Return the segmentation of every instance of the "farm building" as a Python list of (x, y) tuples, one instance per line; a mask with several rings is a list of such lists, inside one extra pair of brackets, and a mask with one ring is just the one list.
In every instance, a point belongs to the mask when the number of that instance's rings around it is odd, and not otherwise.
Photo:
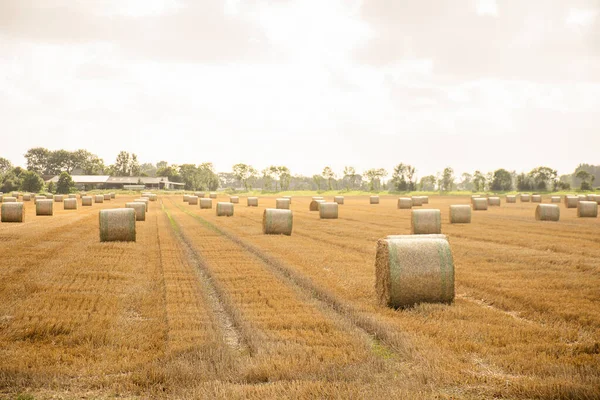
[[(77, 189), (83, 190), (102, 189), (127, 189), (133, 186), (139, 186), (140, 189), (163, 189), (167, 190), (184, 189), (184, 183), (171, 182), (168, 177), (116, 177), (105, 175), (71, 175)], [(46, 183), (54, 182), (56, 185), (59, 177), (58, 175), (46, 180)]]

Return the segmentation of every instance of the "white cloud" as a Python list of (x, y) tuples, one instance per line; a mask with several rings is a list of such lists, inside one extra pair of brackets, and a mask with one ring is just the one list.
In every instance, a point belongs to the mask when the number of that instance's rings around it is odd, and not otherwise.
[(496, 0), (476, 0), (476, 11), (478, 15), (482, 15), (497, 16), (498, 14), (498, 9), (497, 5)]

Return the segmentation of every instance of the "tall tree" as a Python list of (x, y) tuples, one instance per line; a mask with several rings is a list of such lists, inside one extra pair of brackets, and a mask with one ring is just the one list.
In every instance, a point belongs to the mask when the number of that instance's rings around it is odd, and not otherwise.
[(357, 176), (355, 168), (350, 166), (345, 166), (343, 172), (344, 176), (343, 180), (347, 182), (346, 187), (347, 190), (354, 189), (355, 184)]
[(332, 190), (333, 189), (332, 185), (332, 181), (335, 177), (335, 174), (331, 168), (332, 167), (326, 166), (323, 170), (321, 175), (322, 175), (325, 180), (327, 180), (328, 186), (328, 190)]
[(372, 191), (381, 187), (381, 179), (387, 175), (387, 171), (382, 168), (377, 169), (370, 169), (364, 172), (365, 177), (369, 180), (369, 190)]
[(550, 190), (554, 190), (557, 185), (558, 178), (557, 171), (545, 166), (541, 166), (536, 168), (529, 172), (529, 176), (533, 182), (534, 186), (533, 190), (534, 189), (542, 191)]
[(268, 191), (272, 190), (273, 175), (273, 171), (269, 166), (261, 171), (262, 175), (263, 185), (263, 190)]
[(409, 164), (399, 163), (394, 169), (392, 176), (392, 184), (395, 190), (402, 191), (410, 191), (415, 190), (416, 186), (413, 179), (416, 169)]
[(12, 164), (8, 159), (0, 157), (0, 179), (14, 168)]
[(48, 149), (42, 147), (38, 147), (29, 149), (24, 156), (25, 156), (28, 171), (29, 170), (35, 171), (41, 174), (48, 174), (47, 170), (49, 161), (50, 153)]
[(446, 167), (443, 172), (441, 176), (440, 187), (439, 185), (440, 191), (447, 192), (452, 190), (454, 182), (454, 172), (452, 168), (450, 167)]
[(68, 194), (73, 189), (75, 185), (73, 180), (71, 176), (68, 172), (64, 171), (60, 174), (57, 184), (56, 189), (57, 193), (62, 194)]
[(577, 171), (576, 175), (576, 179), (577, 178), (581, 180), (580, 189), (583, 190), (592, 190), (592, 185), (596, 177), (585, 170), (581, 170)]
[(130, 161), (129, 170), (130, 176), (139, 176), (141, 171), (140, 169), (140, 165), (136, 154), (132, 154), (131, 157)]
[(474, 190), (479, 192), (485, 190), (486, 182), (486, 177), (478, 170), (476, 170), (473, 176), (473, 186)]
[(321, 186), (323, 181), (323, 179), (321, 175), (316, 174), (312, 176), (313, 180), (313, 181), (317, 187), (318, 192), (319, 191), (321, 190)]
[(129, 153), (125, 151), (120, 151), (116, 159), (114, 166), (114, 173), (118, 176), (130, 176), (129, 173), (130, 159), (131, 157)]
[(473, 177), (471, 174), (464, 172), (461, 176), (461, 180), (458, 186), (459, 190), (466, 190), (468, 191), (473, 190), (473, 184), (472, 179), (473, 181)]
[(508, 191), (512, 190), (512, 176), (510, 172), (504, 169), (499, 169), (494, 171), (492, 180), (489, 188), (493, 191)]
[(251, 189), (251, 184), (252, 180), (256, 177), (257, 172), (255, 168), (249, 165), (242, 163), (238, 163), (233, 166), (233, 174), (237, 180), (241, 182), (245, 189), (247, 191)]
[(421, 178), (419, 186), (420, 186), (420, 190), (425, 191), (431, 191), (435, 190), (436, 178), (436, 177), (432, 175), (428, 175)]
[(291, 174), (289, 168), (285, 166), (280, 166), (278, 167), (279, 175), (280, 187), (282, 191), (288, 190), (291, 182)]
[(44, 185), (44, 181), (37, 172), (33, 171), (24, 171), (21, 175), (21, 183), (20, 190), (27, 192), (38, 193), (41, 191)]

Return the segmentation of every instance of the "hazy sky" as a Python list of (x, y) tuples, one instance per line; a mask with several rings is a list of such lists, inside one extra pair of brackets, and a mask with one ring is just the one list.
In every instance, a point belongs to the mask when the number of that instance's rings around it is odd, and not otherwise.
[(316, 174), (327, 164), (339, 173), (347, 164), (361, 172), (369, 168), (391, 168), (400, 162), (414, 164), (420, 177), (452, 166), (457, 174), (503, 167), (525, 172), (538, 165), (547, 165), (570, 174), (579, 162), (600, 164), (600, 0), (370, 0), (356, 1), (314, 0), (240, 1), (126, 0), (0, 0), (0, 155), (22, 166), (27, 148), (41, 146), (53, 149), (87, 149), (112, 164), (120, 150), (136, 152), (142, 162), (214, 163), (218, 171), (229, 171), (234, 163), (247, 162), (260, 169), (271, 164), (288, 166), (293, 173)]

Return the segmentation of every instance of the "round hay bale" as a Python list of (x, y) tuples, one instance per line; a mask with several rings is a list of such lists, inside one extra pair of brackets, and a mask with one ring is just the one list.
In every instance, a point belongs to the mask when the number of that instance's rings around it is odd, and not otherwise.
[(378, 240), (375, 264), (376, 272), (376, 288), (377, 296), (381, 305), (397, 308), (410, 306), (420, 303), (451, 303), (455, 297), (454, 268), (453, 259), (450, 246), (445, 235), (400, 235)]
[(505, 199), (506, 203), (516, 203), (516, 196), (514, 195), (507, 195)]
[(4, 195), (1, 195), (0, 193), (0, 204), (3, 200)]
[(380, 201), (379, 196), (370, 196), (370, 204), (379, 204)]
[(205, 193), (203, 192), (195, 192), (194, 195), (195, 195), (199, 198), (203, 198), (205, 197)]
[(337, 219), (338, 217), (338, 203), (334, 202), (323, 202), (319, 204), (319, 214), (321, 219)]
[(257, 207), (258, 205), (258, 197), (248, 197), (247, 200), (247, 206), (252, 207)]
[(127, 242), (132, 241), (136, 242), (136, 227), (135, 223), (136, 215), (134, 208), (122, 208), (118, 209), (99, 210), (99, 224), (100, 242), (123, 241)]
[(531, 198), (531, 202), (534, 203), (542, 203), (542, 196), (540, 195), (532, 195)]
[(111, 195), (109, 194), (104, 194), (103, 197), (104, 201), (110, 201), (111, 199)]
[(290, 207), (290, 200), (285, 198), (277, 198), (276, 201), (276, 209), (289, 209)]
[(551, 199), (551, 203), (560, 203), (561, 201), (561, 197), (559, 196), (552, 196)]
[(46, 194), (45, 197), (47, 199), (54, 199), (54, 195), (50, 194)]
[(9, 197), (3, 197), (3, 203), (8, 203), (17, 202), (17, 198), (12, 196), (7, 196)]
[(183, 201), (186, 202), (188, 202), (190, 195), (184, 195), (183, 197)]
[(310, 204), (309, 205), (309, 211), (319, 211), (319, 206), (320, 204), (325, 202), (325, 200), (312, 200)]
[(23, 201), (31, 201), (31, 194), (23, 194)]
[(157, 195), (155, 194), (151, 194), (150, 197), (150, 201), (155, 202), (153, 201), (157, 201)]
[(579, 198), (575, 196), (565, 196), (564, 200), (566, 209), (567, 208), (577, 208), (577, 206), (579, 202)]
[(587, 195), (579, 195), (577, 196), (579, 200), (580, 201), (587, 201)]
[(20, 192), (14, 191), (11, 194), (11, 196), (16, 198), (17, 200), (20, 196)]
[(69, 194), (68, 197), (70, 199), (76, 199), (77, 197), (77, 195), (75, 194)]
[(314, 196), (313, 195), (312, 200), (323, 200), (325, 199), (321, 196)]
[(89, 195), (86, 193), (80, 193), (80, 198), (84, 198), (82, 197), (87, 196)]
[(188, 196), (188, 201), (187, 201), (189, 205), (194, 205), (194, 206), (198, 205), (198, 200), (200, 199), (196, 196)]
[(535, 215), (535, 219), (542, 221), (558, 221), (560, 217), (560, 209), (558, 205), (554, 204), (539, 204), (536, 208)]
[(292, 232), (293, 222), (293, 215), (291, 210), (277, 209), (265, 209), (263, 213), (263, 234), (281, 234), (290, 236)]
[(111, 199), (115, 199), (116, 198), (116, 194), (114, 192), (110, 192), (112, 193), (109, 193)]
[(217, 202), (216, 211), (216, 215), (219, 216), (225, 216), (229, 217), (234, 215), (234, 206), (232, 203), (224, 202)]
[(3, 203), (0, 207), (0, 222), (15, 223), (20, 223), (24, 221), (25, 211), (24, 202), (12, 202), (10, 203)]
[(596, 202), (586, 201), (579, 201), (577, 208), (577, 217), (589, 217), (594, 218), (598, 216), (598, 205)]
[(412, 206), (422, 206), (423, 202), (423, 200), (421, 196), (411, 196)]
[(139, 199), (134, 199), (133, 202), (141, 202), (145, 204), (146, 208), (146, 212), (148, 212), (149, 208), (149, 203), (148, 199), (144, 198), (137, 198)]
[(42, 200), (38, 200), (36, 203), (36, 215), (39, 216), (52, 216), (53, 214), (53, 200), (48, 199), (44, 199)]
[(95, 195), (94, 198), (95, 203), (103, 203), (104, 201), (104, 196), (102, 195)]
[(429, 204), (429, 197), (427, 196), (420, 196), (422, 199), (422, 204)]
[(145, 198), (149, 200), (150, 200), (150, 194), (143, 194), (139, 197), (141, 198)]
[(209, 198), (214, 199), (218, 198), (217, 197), (217, 193), (213, 192), (212, 192), (209, 194)]
[(133, 201), (135, 202), (128, 202), (125, 204), (125, 208), (133, 208), (135, 211), (135, 215), (136, 221), (145, 221), (146, 209), (146, 204), (143, 202), (137, 202)]
[(54, 197), (54, 201), (57, 202), (63, 202), (64, 198), (64, 195), (55, 195)]
[(449, 215), (450, 223), (454, 224), (455, 223), (471, 223), (471, 206), (467, 205), (450, 205), (449, 210)]
[(487, 210), (488, 208), (488, 199), (486, 198), (476, 198), (474, 199), (473, 200), (473, 210)]
[(84, 196), (81, 198), (82, 204), (82, 206), (92, 206), (92, 204), (93, 198), (90, 196)]
[(334, 196), (334, 202), (340, 205), (343, 205), (344, 203), (344, 196)]
[(77, 210), (78, 208), (78, 203), (76, 198), (68, 198), (63, 201), (63, 204), (64, 210)]
[(289, 201), (291, 206), (292, 202), (292, 196), (286, 195), (287, 196), (282, 196), (282, 198), (290, 200)]
[(40, 195), (36, 195), (34, 198), (34, 203), (38, 203), (36, 202), (40, 200), (44, 200), (47, 198), (44, 196)]
[(411, 209), (412, 207), (412, 199), (407, 197), (402, 197), (398, 199), (397, 209)]
[(208, 198), (200, 198), (200, 209), (212, 209), (212, 199)]
[(425, 210), (412, 210), (411, 215), (411, 233), (416, 235), (417, 234), (441, 234), (441, 214), (440, 210), (436, 209), (427, 209)]
[(239, 197), (237, 196), (231, 196), (230, 198), (230, 202), (233, 204), (239, 204)]
[(520, 197), (520, 201), (523, 202), (530, 202), (531, 196), (528, 194), (521, 194)]
[(488, 201), (489, 206), (499, 206), (501, 205), (501, 201), (500, 197), (490, 197), (489, 196)]

